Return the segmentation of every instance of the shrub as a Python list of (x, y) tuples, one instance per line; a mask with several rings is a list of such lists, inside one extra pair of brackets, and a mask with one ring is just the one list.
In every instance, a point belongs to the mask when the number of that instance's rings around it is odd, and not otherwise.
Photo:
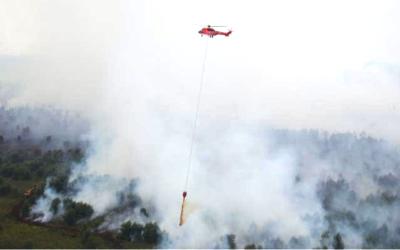
[(87, 249), (93, 249), (97, 248), (97, 244), (94, 239), (92, 234), (89, 229), (86, 228), (82, 230), (80, 234), (80, 240), (83, 246)]
[(4, 196), (9, 194), (10, 193), (12, 189), (10, 185), (7, 183), (5, 183), (1, 178), (0, 180), (0, 196)]
[(15, 180), (30, 180), (32, 177), (29, 171), (24, 168), (15, 168), (13, 172), (13, 174), (12, 178)]
[(23, 243), (22, 248), (27, 249), (33, 249), (33, 242), (31, 241), (27, 241)]
[(15, 180), (29, 180), (31, 179), (31, 175), (29, 171), (24, 168), (18, 167), (6, 166), (8, 167), (3, 168), (0, 173), (3, 177), (11, 178)]
[(25, 200), (22, 204), (20, 212), (20, 216), (23, 217), (28, 217), (30, 212), (30, 207), (31, 205), (29, 201), (27, 200)]
[(6, 177), (8, 178), (13, 176), (14, 172), (14, 169), (11, 167), (7, 166), (7, 167), (2, 168), (0, 174), (2, 175), (0, 176)]

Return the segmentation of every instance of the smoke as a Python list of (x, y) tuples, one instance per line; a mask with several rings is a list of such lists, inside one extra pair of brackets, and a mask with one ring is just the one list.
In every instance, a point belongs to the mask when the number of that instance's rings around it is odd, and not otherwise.
[[(40, 1), (28, 4), (18, 1), (5, 1), (1, 23), (3, 27), (0, 60), (0, 88), (3, 106), (12, 107), (45, 105), (78, 112), (90, 122), (90, 130), (86, 135), (92, 144), (84, 164), (75, 167), (69, 181), (77, 189), (72, 198), (92, 204), (96, 215), (106, 214), (123, 203), (118, 195), (125, 192), (137, 192), (141, 198), (140, 203), (152, 211), (151, 216), (170, 237), (163, 244), (172, 247), (214, 247), (227, 234), (235, 234), (239, 247), (252, 243), (275, 247), (310, 247), (319, 245), (321, 233), (327, 229), (344, 234), (349, 246), (361, 247), (366, 234), (381, 227), (391, 233), (396, 232), (390, 217), (379, 217), (373, 226), (345, 224), (333, 225), (337, 217), (348, 215), (358, 222), (367, 222), (374, 212), (369, 204), (378, 198), (382, 188), (377, 180), (398, 178), (397, 162), (386, 159), (385, 154), (397, 159), (398, 153), (394, 146), (365, 138), (369, 135), (395, 143), (399, 143), (399, 67), (397, 2), (339, 2), (323, 6), (315, 0), (300, 4), (290, 1), (293, 8), (288, 9), (285, 4), (273, 2), (203, 3), (190, 4), (178, 1), (119, 1), (111, 3), (104, 1)], [(205, 90), (202, 98), (193, 168), (189, 179), (188, 202), (197, 205), (183, 227), (178, 227), (180, 205), (186, 171), (195, 102), (206, 41), (209, 47), (205, 79)], [(211, 21), (218, 25), (228, 23), (234, 27), (232, 37), (207, 40), (198, 38), (197, 29)], [(137, 208), (121, 213), (112, 213), (103, 227), (114, 229), (125, 220), (148, 221)], [(362, 138), (349, 134), (338, 139), (299, 132), (281, 132), (273, 129), (318, 129), (330, 132), (367, 133)], [(43, 210), (51, 203), (41, 199), (36, 209)], [(340, 196), (333, 195), (325, 202), (332, 190), (340, 190)], [(132, 188), (131, 179), (138, 179), (138, 185)], [(383, 211), (392, 211), (397, 205), (391, 205)], [(337, 210), (350, 212), (338, 216)], [(350, 200), (361, 202), (356, 207)]]
[[(60, 197), (60, 195), (54, 190), (50, 188), (49, 187), (49, 180), (46, 181), (46, 186), (45, 191), (43, 197), (40, 197), (36, 202), (35, 206), (31, 209), (31, 214), (36, 215), (41, 215), (34, 219), (38, 220), (42, 222), (47, 222), (56, 217), (58, 214), (52, 214), (54, 213), (50, 210), (51, 204), (51, 202), (55, 199)], [(59, 214), (61, 214), (63, 209), (63, 204), (61, 204)]]

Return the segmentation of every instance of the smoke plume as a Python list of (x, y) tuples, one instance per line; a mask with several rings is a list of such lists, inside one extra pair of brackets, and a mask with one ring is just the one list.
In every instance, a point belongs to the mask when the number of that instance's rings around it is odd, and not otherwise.
[[(74, 167), (68, 181), (75, 191), (69, 194), (74, 200), (87, 202), (95, 208), (94, 216), (107, 214), (103, 229), (117, 229), (121, 223), (130, 220), (141, 222), (156, 221), (168, 235), (161, 244), (166, 247), (230, 247), (234, 242), (239, 248), (251, 243), (267, 248), (332, 247), (342, 240), (346, 247), (386, 247), (399, 246), (398, 213), (399, 209), (398, 184), (400, 160), (398, 127), (400, 120), (398, 101), (400, 97), (399, 72), (398, 2), (356, 1), (322, 4), (317, 1), (289, 2), (292, 8), (283, 3), (258, 1), (247, 3), (212, 2), (190, 4), (179, 1), (84, 1), (11, 1), (2, 2), (0, 62), (0, 103), (4, 108), (35, 107), (51, 107), (78, 113), (88, 124), (77, 133), (90, 142), (85, 161)], [(206, 43), (209, 47), (192, 171), (190, 175), (187, 201), (196, 206), (182, 227), (178, 227), (181, 196), (184, 186), (200, 71)], [(231, 36), (207, 40), (198, 36), (197, 30), (207, 23), (220, 25), (229, 24), (234, 28)], [(49, 201), (44, 198), (38, 201), (34, 211), (48, 211)], [(60, 196), (49, 187), (46, 191), (47, 199)], [(148, 209), (150, 216), (146, 216), (132, 202)], [(51, 219), (47, 213), (41, 220), (46, 221)]]

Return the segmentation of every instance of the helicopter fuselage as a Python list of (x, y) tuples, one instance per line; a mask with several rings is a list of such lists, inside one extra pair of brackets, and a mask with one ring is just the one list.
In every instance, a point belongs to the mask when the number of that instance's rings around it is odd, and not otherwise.
[(226, 32), (218, 31), (210, 27), (205, 27), (207, 28), (202, 28), (198, 33), (202, 35), (206, 35), (212, 38), (213, 37), (217, 35), (221, 35), (228, 36), (233, 32), (231, 31)]

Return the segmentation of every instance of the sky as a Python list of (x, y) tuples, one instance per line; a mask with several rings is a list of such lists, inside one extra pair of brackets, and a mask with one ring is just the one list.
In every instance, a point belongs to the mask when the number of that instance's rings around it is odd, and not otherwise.
[[(398, 1), (218, 1), (128, 1), (10, 1), (2, 0), (0, 46), (1, 62), (4, 66), (1, 73), (3, 89), (11, 88), (9, 82), (20, 87), (22, 93), (14, 102), (54, 103), (77, 109), (89, 106), (98, 110), (99, 102), (93, 100), (113, 101), (110, 91), (118, 97), (125, 85), (129, 91), (136, 88), (149, 98), (162, 100), (168, 112), (193, 112), (194, 101), (200, 78), (202, 63), (206, 42), (208, 46), (205, 79), (206, 84), (202, 104), (203, 114), (218, 117), (228, 116), (243, 120), (263, 120), (272, 126), (294, 128), (317, 128), (335, 131), (365, 132), (397, 142), (400, 138), (396, 130), (399, 119), (399, 36)], [(224, 25), (233, 30), (233, 36), (210, 39), (199, 37), (197, 31), (207, 24)], [(126, 83), (113, 89), (115, 80)]]

